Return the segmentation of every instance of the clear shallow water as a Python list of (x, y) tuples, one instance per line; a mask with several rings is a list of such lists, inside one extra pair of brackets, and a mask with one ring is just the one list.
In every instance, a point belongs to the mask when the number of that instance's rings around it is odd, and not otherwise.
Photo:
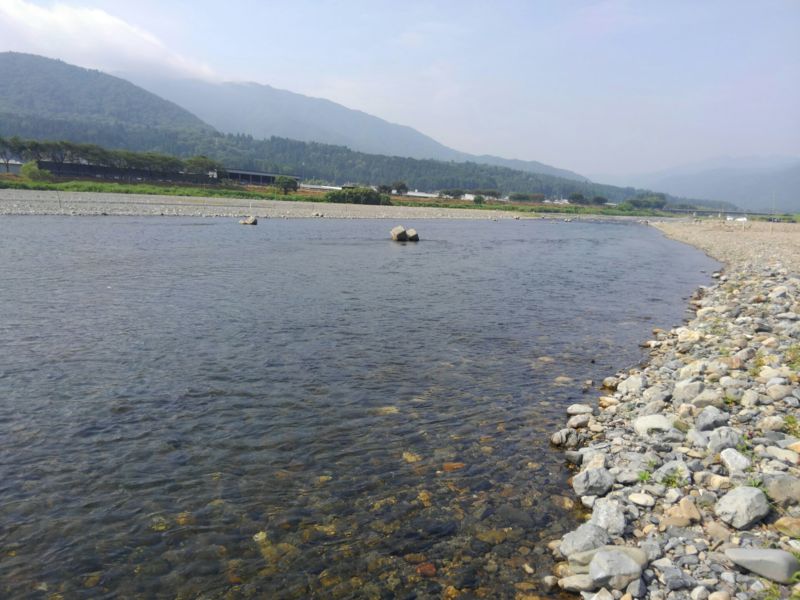
[[(515, 582), (538, 582), (551, 566), (543, 545), (576, 524), (577, 516), (558, 509), (558, 495), (570, 495), (562, 456), (547, 446), (549, 434), (563, 423), (565, 405), (583, 399), (581, 381), (600, 378), (642, 358), (637, 346), (655, 326), (669, 327), (682, 321), (686, 298), (717, 264), (643, 226), (532, 221), (415, 221), (424, 242), (406, 245), (388, 242), (388, 221), (266, 220), (249, 229), (227, 220), (25, 217), (0, 219), (0, 595), (12, 598), (170, 598), (439, 597), (447, 585), (493, 597), (513, 596)], [(419, 561), (433, 562), (437, 576), (425, 579), (416, 572)], [(573, 377), (573, 384), (554, 384), (557, 376)]]

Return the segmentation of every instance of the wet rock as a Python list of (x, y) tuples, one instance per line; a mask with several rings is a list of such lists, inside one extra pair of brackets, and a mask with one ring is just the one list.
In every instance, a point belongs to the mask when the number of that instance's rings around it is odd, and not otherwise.
[(747, 529), (762, 519), (768, 514), (770, 509), (766, 496), (761, 490), (751, 487), (739, 487), (729, 492), (718, 501), (714, 508), (715, 514), (723, 521), (738, 529)]
[(418, 242), (420, 238), (418, 233), (415, 229), (411, 228), (406, 231), (407, 241), (412, 242)]
[(576, 415), (587, 414), (591, 415), (594, 412), (592, 407), (586, 404), (571, 404), (567, 409), (567, 414), (572, 416)]
[(786, 584), (791, 582), (793, 575), (800, 570), (800, 562), (790, 553), (782, 550), (749, 548), (730, 548), (724, 552), (728, 558), (737, 565), (773, 581)]
[(592, 579), (589, 575), (583, 574), (585, 575), (575, 575), (563, 578), (558, 581), (558, 584), (561, 589), (571, 592), (582, 592), (591, 591), (597, 588), (596, 587)]
[(239, 221), (239, 224), (246, 225), (257, 225), (258, 221), (257, 217), (253, 216), (249, 216)]
[(577, 414), (569, 419), (566, 424), (568, 428), (577, 429), (583, 428), (588, 426), (591, 418), (591, 414)]

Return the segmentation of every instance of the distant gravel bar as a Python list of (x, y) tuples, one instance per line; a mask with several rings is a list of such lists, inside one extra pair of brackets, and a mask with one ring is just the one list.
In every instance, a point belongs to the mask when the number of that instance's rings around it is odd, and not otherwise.
[(258, 200), (205, 197), (170, 196), (127, 194), (0, 189), (0, 215), (76, 215), (95, 216), (99, 215), (217, 217), (241, 217), (251, 215), (263, 218), (308, 218), (324, 216), (330, 218), (363, 218), (408, 219), (443, 218), (454, 219), (513, 219), (517, 214), (507, 211), (398, 206), (379, 206), (272, 200)]
[(566, 219), (578, 221), (620, 221), (633, 222), (642, 221), (641, 217), (547, 213), (541, 214), (503, 210), (409, 206), (381, 206), (274, 200), (258, 200), (206, 197), (76, 192), (0, 189), (0, 215), (145, 216), (219, 217), (238, 218), (251, 215), (261, 218), (309, 218), (320, 217), (346, 219), (362, 218), (371, 219), (469, 219), (486, 220), (509, 219)]

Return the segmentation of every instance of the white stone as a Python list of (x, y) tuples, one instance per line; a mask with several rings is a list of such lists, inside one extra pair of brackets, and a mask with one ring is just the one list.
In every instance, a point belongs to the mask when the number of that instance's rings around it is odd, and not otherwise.
[(675, 419), (664, 415), (648, 415), (636, 418), (633, 422), (633, 427), (637, 434), (642, 437), (648, 437), (650, 431), (667, 431), (671, 429)]
[(655, 499), (650, 495), (646, 493), (640, 493), (636, 492), (629, 495), (628, 498), (631, 502), (637, 505), (645, 507), (651, 507), (655, 505)]
[(730, 474), (741, 474), (752, 466), (752, 461), (747, 457), (738, 451), (732, 448), (726, 448), (720, 452), (720, 459)]

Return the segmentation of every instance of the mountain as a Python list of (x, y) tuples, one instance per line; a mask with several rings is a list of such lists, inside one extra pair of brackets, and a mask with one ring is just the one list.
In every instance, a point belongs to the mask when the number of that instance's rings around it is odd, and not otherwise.
[[(204, 155), (217, 160), (230, 167), (301, 175), (305, 178), (334, 183), (385, 184), (403, 179), (411, 189), (430, 191), (446, 189), (495, 189), (505, 193), (534, 193), (564, 197), (577, 192), (588, 198), (603, 196), (612, 202), (622, 202), (638, 195), (639, 190), (599, 184), (588, 181), (475, 162), (458, 162), (369, 154), (341, 146), (276, 137), (260, 139), (244, 134), (221, 133), (185, 109), (118, 77), (69, 65), (61, 61), (17, 53), (0, 53), (0, 136), (16, 136), (36, 140), (58, 140), (96, 144), (107, 148), (160, 152), (181, 157)], [(391, 128), (398, 127), (358, 112), (368, 122), (375, 120)], [(331, 103), (336, 111), (354, 112)]]
[(587, 182), (586, 178), (576, 173), (537, 162), (509, 159), (488, 155), (472, 155), (452, 149), (410, 127), (392, 123), (358, 110), (354, 110), (325, 99), (311, 97), (255, 83), (213, 83), (196, 80), (158, 78), (132, 74), (125, 76), (139, 85), (186, 108), (222, 132), (231, 133), (245, 133), (257, 138), (279, 137), (344, 146), (364, 153), (459, 162), (474, 162)]
[(747, 209), (760, 212), (800, 212), (800, 158), (783, 156), (721, 157), (684, 165), (659, 172), (635, 176), (628, 179), (630, 184), (661, 190), (674, 195), (709, 200), (727, 201)]
[(70, 65), (61, 61), (28, 54), (6, 52), (0, 55), (0, 112), (11, 112), (22, 117), (33, 116), (38, 118), (84, 122), (89, 126), (104, 125), (181, 130), (211, 131), (210, 127), (188, 111), (134, 85), (128, 81), (99, 72)]

